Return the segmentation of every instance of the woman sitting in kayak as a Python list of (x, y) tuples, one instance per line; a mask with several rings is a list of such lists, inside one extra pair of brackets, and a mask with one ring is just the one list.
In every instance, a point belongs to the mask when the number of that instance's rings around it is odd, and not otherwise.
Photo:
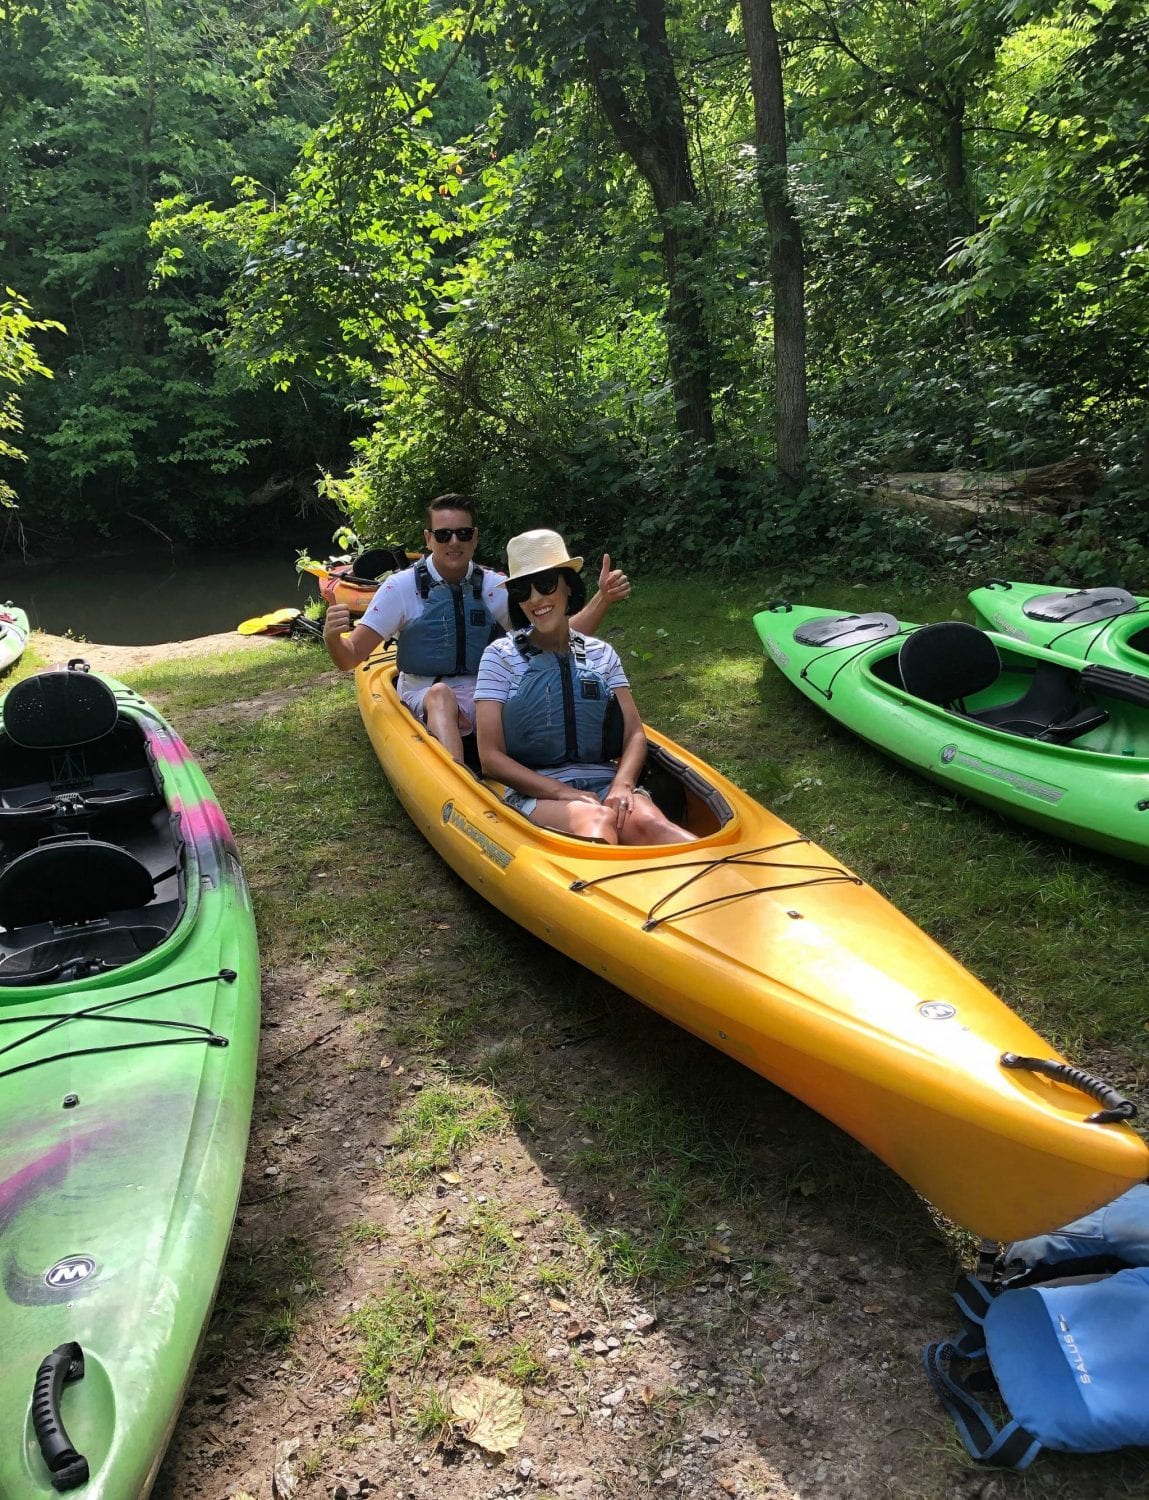
[(691, 841), (696, 837), (667, 818), (637, 784), (647, 755), (645, 734), (618, 653), (604, 640), (571, 632), (569, 619), (585, 602), (581, 557), (569, 558), (562, 538), (554, 531), (536, 530), (512, 538), (508, 544), (508, 577), (504, 581), (513, 633), (492, 643), (482, 653), (474, 695), (478, 747), (484, 774), (507, 785), (506, 801), (537, 825), (614, 844), (665, 844)]

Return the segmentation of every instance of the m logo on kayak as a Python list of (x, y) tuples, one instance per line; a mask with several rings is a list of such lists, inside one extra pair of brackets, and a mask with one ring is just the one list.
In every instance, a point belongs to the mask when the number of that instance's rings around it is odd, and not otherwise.
[(54, 1264), (44, 1275), (45, 1284), (55, 1289), (67, 1288), (85, 1281), (96, 1270), (96, 1263), (92, 1258), (84, 1255), (68, 1256)]
[(922, 1003), (918, 1008), (921, 1015), (925, 1018), (943, 1020), (953, 1018), (956, 1014), (956, 1009), (951, 1003), (940, 1001)]

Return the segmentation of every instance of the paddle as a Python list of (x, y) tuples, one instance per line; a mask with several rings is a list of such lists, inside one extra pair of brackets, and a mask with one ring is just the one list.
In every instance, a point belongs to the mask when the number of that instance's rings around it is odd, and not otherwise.
[(238, 633), (246, 635), (261, 634), (289, 634), (295, 621), (302, 613), (299, 609), (287, 607), (279, 609), (257, 617), (253, 617), (242, 622), (236, 628)]

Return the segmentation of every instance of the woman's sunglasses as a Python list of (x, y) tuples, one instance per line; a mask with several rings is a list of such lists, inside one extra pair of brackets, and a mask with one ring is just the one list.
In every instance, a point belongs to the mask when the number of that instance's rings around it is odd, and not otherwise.
[(525, 603), (533, 590), (541, 596), (550, 596), (556, 591), (561, 575), (559, 569), (553, 568), (508, 581), (506, 587), (508, 599), (512, 602), (520, 604)]
[(437, 543), (446, 544), (454, 537), (464, 543), (472, 541), (475, 535), (476, 528), (472, 526), (464, 526), (460, 527), (441, 527), (432, 529), (430, 533)]

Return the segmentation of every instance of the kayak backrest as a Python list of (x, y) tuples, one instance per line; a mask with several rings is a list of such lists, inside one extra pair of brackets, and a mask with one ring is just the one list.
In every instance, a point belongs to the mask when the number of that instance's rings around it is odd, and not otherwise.
[(71, 748), (92, 743), (111, 733), (117, 723), (119, 711), (114, 693), (103, 681), (84, 672), (73, 670), (55, 670), (36, 674), (17, 683), (10, 689), (3, 702), (3, 726), (9, 738), (20, 747), (34, 750)]
[(148, 868), (125, 848), (82, 835), (47, 839), (14, 859), (0, 870), (0, 925), (9, 930), (49, 921), (58, 925), (87, 921), (106, 916), (111, 912), (147, 906), (155, 896), (155, 882)]
[(898, 663), (905, 692), (939, 706), (957, 704), (994, 684), (1001, 671), (1001, 660), (995, 644), (984, 632), (965, 622), (943, 621), (921, 627), (906, 637), (899, 650)]
[(411, 564), (404, 549), (400, 548), (377, 547), (369, 549), (356, 556), (350, 567), (349, 577), (350, 581), (367, 582), (376, 582), (383, 574), (401, 570)]

